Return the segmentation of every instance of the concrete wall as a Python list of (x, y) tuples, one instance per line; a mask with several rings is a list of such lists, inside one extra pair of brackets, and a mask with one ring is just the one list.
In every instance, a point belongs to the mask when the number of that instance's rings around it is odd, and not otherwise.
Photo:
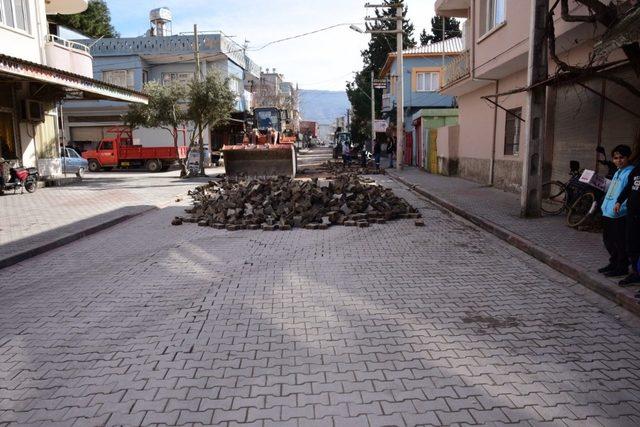
[(438, 169), (440, 174), (449, 176), (458, 175), (459, 143), (459, 139), (460, 129), (459, 125), (455, 125), (438, 128), (437, 142)]

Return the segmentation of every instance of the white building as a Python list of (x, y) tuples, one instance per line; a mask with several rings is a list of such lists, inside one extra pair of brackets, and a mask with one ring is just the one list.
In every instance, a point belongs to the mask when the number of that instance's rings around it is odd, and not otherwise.
[(85, 46), (62, 38), (57, 34), (50, 34), (46, 15), (80, 13), (87, 8), (88, 0), (2, 0), (0, 4), (0, 156), (13, 163), (28, 166), (37, 166), (42, 176), (55, 176), (61, 173), (59, 158), (59, 145), (61, 141), (59, 127), (59, 104), (64, 98), (87, 99), (107, 99), (146, 103), (148, 98), (141, 93), (93, 79), (92, 57)]

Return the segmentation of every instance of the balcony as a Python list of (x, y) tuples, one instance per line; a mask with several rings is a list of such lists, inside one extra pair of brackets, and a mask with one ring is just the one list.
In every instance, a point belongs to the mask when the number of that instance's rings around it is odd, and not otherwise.
[(381, 111), (391, 111), (392, 107), (391, 93), (384, 93), (382, 97), (382, 102)]
[(46, 65), (65, 71), (81, 75), (85, 77), (93, 78), (93, 73), (92, 58), (88, 47), (80, 43), (75, 42), (63, 39), (53, 34), (47, 34), (45, 42)]
[(470, 0), (437, 0), (435, 4), (435, 10), (437, 15), (440, 16), (462, 18), (468, 18), (470, 5)]
[(444, 66), (444, 75), (442, 83), (442, 88), (446, 88), (470, 75), (470, 59), (469, 50), (466, 50), (450, 62)]

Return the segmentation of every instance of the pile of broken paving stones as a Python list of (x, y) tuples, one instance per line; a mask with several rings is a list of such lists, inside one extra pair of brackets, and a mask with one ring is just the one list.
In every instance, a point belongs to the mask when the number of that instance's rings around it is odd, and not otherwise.
[[(285, 177), (246, 178), (240, 177), (226, 177), (218, 181), (212, 181), (189, 192), (193, 200), (193, 206), (186, 209), (187, 216), (173, 218), (172, 225), (178, 225), (187, 222), (219, 229), (236, 230), (245, 229), (270, 231), (275, 230), (289, 230), (295, 227), (310, 229), (326, 229), (332, 225), (367, 227), (372, 223), (384, 223), (389, 220), (404, 218), (420, 218), (420, 214), (404, 200), (395, 196), (391, 190), (371, 183), (355, 175), (340, 175), (332, 180), (297, 180)], [(416, 220), (416, 225), (424, 225), (422, 221)]]
[(319, 166), (319, 170), (323, 172), (328, 173), (332, 175), (339, 175), (347, 173), (350, 174), (366, 175), (377, 174), (383, 174), (386, 172), (382, 169), (368, 166), (364, 167), (357, 161), (355, 159), (350, 165), (346, 165), (341, 161), (327, 161), (323, 163)]

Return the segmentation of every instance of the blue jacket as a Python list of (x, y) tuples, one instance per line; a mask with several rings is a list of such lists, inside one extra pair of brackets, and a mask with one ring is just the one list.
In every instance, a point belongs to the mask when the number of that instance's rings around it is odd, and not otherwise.
[(622, 169), (619, 169), (614, 175), (601, 207), (603, 216), (610, 218), (617, 218), (625, 216), (627, 213), (627, 205), (626, 201), (621, 205), (621, 209), (617, 215), (614, 211), (614, 207), (617, 202), (617, 200), (627, 184), (628, 178), (634, 167), (630, 165)]

